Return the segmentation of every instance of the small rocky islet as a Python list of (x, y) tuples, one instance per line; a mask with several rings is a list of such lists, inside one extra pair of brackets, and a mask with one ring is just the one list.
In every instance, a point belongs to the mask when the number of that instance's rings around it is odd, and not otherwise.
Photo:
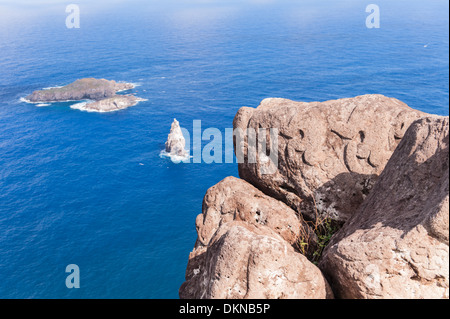
[(88, 102), (76, 104), (73, 108), (94, 112), (111, 112), (127, 108), (136, 105), (138, 102), (146, 100), (131, 94), (116, 94), (119, 92), (134, 89), (135, 85), (131, 83), (123, 83), (112, 80), (89, 78), (84, 78), (62, 87), (58, 87), (42, 90), (38, 90), (27, 96), (25, 100), (32, 103), (47, 103), (73, 101), (81, 101), (88, 100)]

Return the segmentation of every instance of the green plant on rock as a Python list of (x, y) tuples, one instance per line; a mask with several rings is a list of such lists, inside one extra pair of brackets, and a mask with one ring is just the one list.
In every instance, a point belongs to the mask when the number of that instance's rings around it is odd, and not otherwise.
[(337, 231), (340, 228), (336, 225), (334, 225), (332, 219), (328, 218), (325, 218), (316, 230), (317, 239), (318, 239), (317, 243), (317, 247), (313, 253), (312, 260), (317, 263), (322, 255), (323, 251), (328, 245), (332, 237)]
[(330, 217), (322, 217), (317, 210), (317, 206), (313, 197), (315, 209), (315, 221), (306, 221), (301, 217), (303, 223), (311, 227), (302, 227), (300, 233), (296, 246), (300, 253), (304, 255), (314, 263), (317, 264), (321, 257), (324, 250), (328, 245), (332, 237), (340, 228)]

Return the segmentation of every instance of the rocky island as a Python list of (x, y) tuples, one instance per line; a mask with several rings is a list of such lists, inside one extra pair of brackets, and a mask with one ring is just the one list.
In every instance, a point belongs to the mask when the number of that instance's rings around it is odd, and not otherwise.
[(80, 79), (66, 86), (35, 91), (24, 99), (32, 103), (46, 103), (72, 101), (79, 101), (88, 100), (88, 102), (77, 104), (73, 107), (82, 110), (96, 112), (110, 112), (119, 110), (136, 105), (139, 101), (146, 101), (131, 94), (116, 94), (119, 92), (133, 89), (136, 85), (129, 83), (121, 83), (104, 79), (87, 78)]
[[(266, 99), (256, 108), (243, 107), (237, 112), (233, 124), (234, 128), (278, 128), (278, 164), (274, 174), (262, 174), (261, 169), (266, 163), (244, 161), (238, 164), (240, 178), (228, 177), (208, 190), (203, 201), (202, 212), (196, 219), (197, 239), (186, 269), (186, 280), (179, 290), (180, 298), (307, 298), (449, 298), (449, 118), (416, 111), (400, 101), (380, 95), (365, 95), (352, 98), (321, 102), (304, 103), (283, 99)], [(249, 147), (247, 140), (237, 145), (245, 155)]]

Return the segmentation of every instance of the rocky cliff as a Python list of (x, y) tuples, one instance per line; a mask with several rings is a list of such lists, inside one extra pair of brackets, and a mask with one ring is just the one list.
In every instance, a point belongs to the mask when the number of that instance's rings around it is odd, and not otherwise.
[(248, 160), (251, 149), (260, 147), (257, 142), (254, 146), (247, 137), (235, 145), (235, 151), (244, 154), (244, 162), (239, 164), (240, 179), (230, 177), (209, 189), (204, 199), (202, 212), (196, 220), (198, 239), (189, 257), (185, 282), (180, 289), (180, 298), (334, 298), (448, 298), (448, 225), (449, 221), (448, 194), (448, 117), (431, 116), (412, 109), (398, 100), (378, 95), (366, 95), (353, 98), (323, 102), (304, 103), (281, 99), (265, 99), (257, 109), (244, 107), (239, 110), (234, 120), (234, 127), (239, 129), (278, 128), (278, 162), (273, 174), (264, 174), (261, 167), (274, 164), (258, 158), (254, 163)]
[(46, 103), (70, 101), (75, 101), (90, 100), (90, 102), (75, 104), (72, 108), (94, 112), (110, 112), (115, 111), (133, 106), (144, 99), (139, 98), (131, 94), (121, 95), (116, 93), (132, 89), (136, 86), (130, 83), (121, 83), (114, 81), (109, 81), (104, 79), (87, 78), (80, 79), (66, 86), (35, 91), (24, 99), (32, 103)]
[(346, 298), (449, 298), (449, 129), (449, 117), (426, 117), (413, 123), (397, 148), (370, 194), (361, 206), (333, 239), (324, 254), (320, 266), (332, 283), (337, 295)]
[(62, 87), (52, 88), (45, 90), (34, 91), (33, 93), (26, 97), (26, 99), (32, 102), (49, 102), (68, 101), (91, 100), (100, 100), (113, 97), (117, 92), (127, 90), (134, 88), (134, 85), (129, 83), (119, 83), (115, 81), (109, 81), (105, 79), (84, 78)]

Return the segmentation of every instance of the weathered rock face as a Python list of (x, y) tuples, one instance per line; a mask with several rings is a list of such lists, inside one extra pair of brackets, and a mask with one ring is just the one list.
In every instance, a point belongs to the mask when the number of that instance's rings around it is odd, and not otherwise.
[(25, 98), (31, 102), (48, 102), (69, 101), (92, 100), (96, 101), (115, 96), (117, 92), (134, 88), (134, 85), (129, 83), (118, 83), (114, 81), (109, 81), (104, 79), (86, 78), (75, 81), (75, 82), (60, 88), (53, 88), (46, 90), (41, 90), (33, 92), (33, 93)]
[[(234, 120), (233, 127), (242, 129), (279, 128), (278, 145), (278, 166), (273, 174), (262, 174), (261, 170), (266, 164), (261, 163), (257, 157), (257, 164), (250, 164), (247, 157), (244, 163), (239, 164), (239, 173), (241, 177), (266, 193), (287, 203), (290, 207), (312, 219), (315, 219), (316, 211), (337, 221), (344, 222), (355, 212), (367, 195), (409, 126), (415, 120), (426, 114), (414, 110), (398, 100), (380, 95), (366, 95), (352, 98), (323, 102), (304, 103), (281, 99), (266, 99), (255, 109), (245, 107), (240, 109)], [(244, 155), (256, 147), (249, 144), (247, 140), (234, 147), (243, 147)]]
[(127, 108), (135, 105), (141, 101), (145, 101), (145, 99), (139, 98), (133, 95), (115, 95), (115, 96), (97, 101), (89, 103), (80, 103), (70, 106), (75, 109), (78, 109), (86, 111), (97, 112), (111, 112)]
[(324, 253), (320, 266), (329, 279), (335, 293), (341, 298), (449, 298), (449, 118), (436, 116), (423, 118), (412, 124), (384, 170), (371, 193), (360, 208), (336, 235)]
[(186, 281), (180, 289), (180, 297), (184, 298), (257, 299), (262, 298), (277, 299), (281, 298), (314, 299), (332, 298), (332, 294), (326, 281), (318, 268), (308, 261), (303, 255), (296, 253), (292, 247), (278, 234), (266, 226), (258, 227), (239, 221), (234, 221), (222, 225), (211, 240), (207, 248), (203, 247), (191, 254), (191, 259), (195, 264), (195, 268), (189, 266), (186, 275)]
[(186, 145), (185, 139), (182, 133), (179, 123), (175, 118), (172, 124), (170, 132), (168, 136), (168, 138), (165, 144), (165, 151), (169, 154), (173, 156), (185, 157), (189, 155), (185, 149), (185, 143)]
[(210, 188), (205, 195), (203, 203), (203, 213), (198, 216), (196, 222), (198, 237), (198, 245), (207, 246), (213, 236), (221, 225), (231, 221), (243, 221), (256, 227), (266, 226), (270, 228), (278, 234), (291, 245), (295, 243), (298, 238), (301, 227), (309, 227), (301, 224), (295, 212), (285, 204), (266, 195), (245, 181), (234, 177), (228, 177), (211, 188)]
[[(264, 174), (273, 162), (262, 156), (253, 164), (248, 161), (250, 154), (267, 153), (271, 143), (260, 151), (261, 144), (239, 139), (235, 140), (236, 155), (244, 154), (245, 162), (239, 164), (240, 177), (247, 181), (229, 177), (209, 189), (204, 199), (202, 213), (196, 220), (198, 239), (189, 257), (185, 282), (180, 289), (180, 298), (331, 298), (333, 295), (322, 273), (328, 278), (338, 298), (449, 298), (449, 291), (449, 122), (448, 117), (431, 116), (414, 110), (397, 100), (378, 95), (367, 95), (354, 98), (320, 103), (301, 103), (280, 99), (267, 99), (256, 109), (244, 107), (239, 110), (233, 122), (234, 128), (247, 129), (278, 128), (278, 161), (273, 174)], [(302, 214), (312, 219), (327, 216), (345, 225), (333, 238), (320, 259), (320, 270), (293, 248), (303, 234), (313, 232), (303, 220)], [(329, 230), (317, 227), (319, 235), (314, 243), (321, 249), (328, 242)], [(265, 138), (274, 139), (266, 131)]]
[[(283, 203), (266, 195), (245, 181), (234, 177), (228, 177), (207, 191), (203, 203), (203, 212), (197, 218), (196, 222), (198, 237), (194, 250), (190, 255), (186, 275), (186, 281), (180, 289), (180, 298), (323, 298), (331, 296), (326, 283), (317, 267), (308, 261), (306, 257), (295, 251), (292, 247), (296, 242), (301, 230), (309, 231), (308, 226), (300, 222), (295, 211)], [(311, 280), (307, 284), (302, 282)]]

